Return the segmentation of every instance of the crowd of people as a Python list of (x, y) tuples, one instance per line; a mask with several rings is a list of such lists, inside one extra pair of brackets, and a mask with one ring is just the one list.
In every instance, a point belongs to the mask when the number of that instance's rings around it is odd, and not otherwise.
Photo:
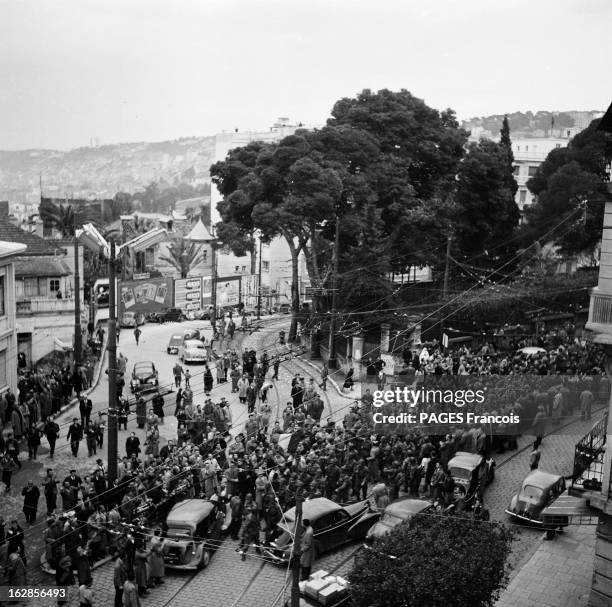
[[(177, 362), (173, 370), (176, 397), (171, 403), (159, 392), (129, 400), (119, 391), (119, 426), (145, 429), (144, 446), (134, 430), (126, 440), (115, 483), (110, 486), (102, 458), (89, 474), (80, 478), (74, 469), (63, 477), (49, 467), (40, 489), (31, 481), (23, 490), (25, 522), (35, 526), (40, 495), (46, 500), (47, 527), (44, 534), (47, 562), (56, 572), (57, 585), (71, 585), (76, 568), (81, 605), (92, 605), (92, 563), (109, 554), (116, 556), (114, 573), (115, 605), (139, 605), (139, 598), (164, 581), (164, 517), (177, 500), (198, 497), (210, 500), (216, 505), (210, 532), (219, 542), (226, 535), (240, 542), (237, 550), (243, 560), (252, 546), (263, 557), (278, 534), (283, 512), (295, 505), (298, 494), (307, 499), (325, 497), (341, 503), (366, 499), (383, 483), (386, 490), (376, 492), (373, 507), (380, 508), (403, 493), (433, 500), (441, 508), (452, 502), (454, 483), (447, 466), (456, 451), (469, 451), (489, 457), (493, 452), (516, 448), (516, 437), (502, 432), (492, 437), (479, 426), (459, 427), (437, 434), (430, 428), (414, 428), (407, 432), (383, 433), (372, 423), (373, 401), (370, 389), (344, 409), (341, 423), (325, 417), (323, 395), (330, 374), (324, 367), (320, 382), (296, 374), (291, 381), (290, 399), (276, 420), (268, 393), (278, 379), (282, 357), (246, 349), (241, 355), (230, 349), (205, 365), (202, 374), (202, 390), (194, 388), (194, 377)], [(486, 381), (499, 410), (518, 410), (525, 421), (521, 429), (541, 438), (544, 420), (571, 414), (579, 408), (583, 416), (590, 416), (590, 404), (610, 387), (602, 376), (602, 352), (590, 344), (581, 345), (567, 339), (561, 343), (544, 344), (543, 351), (531, 354), (499, 352), (487, 345), (475, 352), (463, 347), (448, 352), (434, 344), (412, 353), (402, 374), (407, 385), (450, 385), (460, 376), (473, 385)], [(3, 481), (10, 491), (10, 474), (19, 467), (20, 441), (26, 436), (29, 457), (36, 458), (41, 435), (48, 439), (51, 458), (61, 429), (51, 417), (75, 392), (79, 399), (79, 414), (65, 432), (75, 458), (84, 438), (90, 457), (103, 445), (105, 427), (103, 411), (93, 421), (91, 401), (80, 394), (86, 385), (80, 372), (63, 371), (43, 378), (34, 374), (21, 380), (17, 399), (8, 391), (1, 400), (0, 420), (11, 422), (12, 430), (3, 447)], [(0, 543), (6, 546), (6, 573), (9, 584), (25, 583), (26, 553), (23, 530), (16, 519), (5, 529), (0, 521)], [(244, 430), (232, 437), (233, 417), (228, 401), (212, 394), (216, 383), (231, 383), (231, 391), (243, 406)], [(159, 428), (170, 414), (177, 419), (177, 437), (161, 445)], [(377, 363), (376, 374), (384, 373), (384, 364)], [(475, 507), (483, 507), (481, 492)]]

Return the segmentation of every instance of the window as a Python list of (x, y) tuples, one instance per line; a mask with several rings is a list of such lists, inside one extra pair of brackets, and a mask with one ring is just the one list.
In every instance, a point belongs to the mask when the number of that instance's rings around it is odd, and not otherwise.
[(528, 171), (528, 176), (531, 177), (535, 176), (537, 171), (538, 166), (529, 166)]
[(513, 173), (516, 177), (517, 176), (520, 174), (520, 165), (515, 165), (513, 168)]
[(0, 351), (0, 389), (8, 385), (7, 378), (7, 349)]
[(262, 267), (263, 271), (268, 272), (269, 272), (270, 266), (270, 265), (269, 261), (262, 261)]
[(154, 266), (154, 255), (155, 251), (154, 247), (150, 247), (145, 250), (145, 266), (147, 267)]
[(5, 293), (5, 276), (0, 276), (0, 316), (4, 316), (6, 314)]
[(242, 266), (242, 272), (245, 272), (246, 270), (246, 266)]
[(529, 147), (527, 144), (525, 147), (525, 151), (529, 151)]
[(56, 294), (60, 289), (60, 280), (58, 279), (50, 279), (49, 282), (49, 293), (52, 295)]
[(24, 283), (24, 291), (26, 297), (38, 297), (38, 278), (25, 278)]
[(519, 193), (519, 201), (522, 205), (523, 204), (526, 202), (526, 190), (521, 190)]
[(207, 250), (202, 250), (201, 253), (201, 261), (204, 262), (207, 260)]
[(235, 266), (235, 272), (239, 272), (239, 266)]
[(42, 297), (46, 297), (47, 295), (47, 279), (45, 278), (38, 278), (38, 295)]

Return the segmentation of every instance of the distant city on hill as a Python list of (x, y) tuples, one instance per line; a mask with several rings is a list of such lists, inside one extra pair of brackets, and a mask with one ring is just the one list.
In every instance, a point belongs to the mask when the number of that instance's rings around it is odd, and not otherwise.
[[(84, 147), (66, 151), (35, 149), (19, 151), (0, 151), (0, 200), (7, 200), (11, 203), (38, 204), (42, 190), (45, 196), (88, 199), (113, 197), (117, 192), (133, 193), (144, 188), (152, 182), (181, 183), (197, 186), (210, 182), (209, 168), (214, 158), (215, 136), (185, 138), (169, 141), (146, 143), (125, 143)], [(584, 129), (594, 119), (603, 115), (602, 111), (540, 111), (507, 113), (512, 138), (549, 137), (569, 138)], [(475, 117), (462, 122), (462, 126), (471, 133), (470, 140), (484, 138), (498, 139), (504, 114), (481, 117)]]

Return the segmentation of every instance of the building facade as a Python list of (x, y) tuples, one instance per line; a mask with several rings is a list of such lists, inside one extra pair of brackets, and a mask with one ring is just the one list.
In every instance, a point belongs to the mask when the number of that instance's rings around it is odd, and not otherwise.
[(0, 394), (10, 389), (13, 393), (17, 394), (17, 332), (14, 263), (15, 255), (22, 254), (26, 249), (26, 245), (12, 242), (0, 241)]

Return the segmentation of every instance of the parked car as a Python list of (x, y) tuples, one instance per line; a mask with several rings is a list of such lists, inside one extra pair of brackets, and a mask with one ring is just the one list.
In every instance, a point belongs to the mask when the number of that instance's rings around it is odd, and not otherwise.
[(167, 354), (178, 354), (180, 346), (183, 344), (184, 338), (183, 334), (173, 334), (170, 338), (168, 343), (167, 350)]
[(171, 308), (158, 312), (153, 312), (148, 315), (147, 318), (150, 322), (156, 322), (160, 323), (169, 322), (182, 322), (186, 320), (186, 316), (181, 309), (175, 308)]
[(145, 317), (143, 313), (139, 312), (124, 312), (121, 319), (121, 324), (120, 322), (122, 328), (135, 328), (144, 324), (145, 324)]
[(523, 481), (520, 491), (512, 497), (509, 507), (504, 511), (511, 517), (539, 525), (543, 525), (542, 511), (562, 494), (566, 488), (564, 476), (541, 471), (536, 469), (530, 472)]
[[(316, 556), (339, 547), (345, 543), (364, 538), (368, 529), (372, 524), (372, 518), (362, 519), (362, 515), (369, 509), (369, 503), (367, 499), (344, 507), (326, 498), (314, 498), (303, 502), (303, 519), (309, 519), (314, 531), (314, 548)], [(265, 549), (265, 554), (277, 564), (287, 564), (292, 550), (293, 537), (295, 525), (295, 508), (291, 508), (283, 515), (283, 519), (278, 525), (281, 531), (280, 536)]]
[(184, 341), (191, 340), (198, 340), (203, 341), (200, 330), (196, 329), (188, 329), (184, 331), (183, 335), (183, 339)]
[(287, 303), (283, 304), (278, 305), (278, 312), (282, 314), (290, 314), (291, 312), (291, 305)]
[(132, 393), (137, 394), (148, 391), (157, 389), (159, 384), (158, 379), (158, 373), (153, 362), (149, 361), (141, 361), (134, 364), (130, 386)]
[(372, 525), (367, 532), (364, 541), (364, 547), (370, 548), (375, 539), (379, 538), (388, 533), (397, 526), (402, 523), (409, 520), (416, 515), (420, 513), (434, 512), (436, 507), (429, 501), (419, 499), (403, 498), (388, 505), (379, 520)]
[(219, 545), (220, 539), (220, 532), (216, 533), (214, 525), (216, 508), (214, 502), (202, 499), (194, 498), (177, 502), (166, 517), (164, 551), (163, 556), (165, 565), (170, 568), (186, 570), (203, 568), (208, 565), (212, 554)]
[(199, 340), (192, 339), (192, 340), (184, 340), (179, 349), (179, 358), (183, 363), (206, 362), (208, 358), (208, 353), (203, 342)]
[(464, 452), (457, 452), (453, 458), (448, 462), (448, 469), (454, 483), (453, 494), (453, 499), (458, 510), (471, 507), (477, 494), (483, 492), (486, 485), (493, 481), (495, 473), (495, 462), (492, 458), (486, 459), (479, 454)]

